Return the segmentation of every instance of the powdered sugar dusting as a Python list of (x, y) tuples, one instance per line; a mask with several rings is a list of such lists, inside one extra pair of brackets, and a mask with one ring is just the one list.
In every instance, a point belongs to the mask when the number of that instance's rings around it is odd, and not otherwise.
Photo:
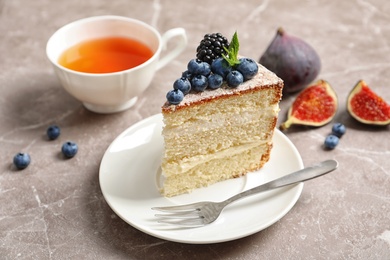
[(203, 92), (195, 93), (190, 93), (185, 96), (182, 102), (178, 105), (171, 105), (167, 102), (163, 107), (164, 110), (174, 110), (180, 107), (187, 106), (195, 102), (200, 102), (198, 101), (213, 99), (217, 97), (236, 94), (244, 91), (261, 87), (268, 87), (282, 83), (282, 80), (273, 73), (260, 64), (258, 64), (259, 70), (256, 76), (252, 79), (245, 82), (241, 84), (236, 88), (229, 88), (225, 82), (221, 88), (215, 90), (211, 90), (207, 89)]

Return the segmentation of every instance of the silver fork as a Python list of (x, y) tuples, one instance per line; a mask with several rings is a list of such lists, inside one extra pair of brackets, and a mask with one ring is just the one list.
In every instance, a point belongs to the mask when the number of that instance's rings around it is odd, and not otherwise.
[(258, 186), (233, 196), (226, 200), (221, 202), (211, 202), (207, 201), (178, 206), (154, 207), (151, 209), (154, 210), (165, 212), (165, 214), (156, 214), (159, 223), (173, 224), (181, 226), (194, 227), (204, 226), (213, 222), (218, 218), (224, 208), (229, 204), (239, 199), (265, 191), (293, 184), (319, 177), (334, 170), (338, 167), (338, 162), (335, 160), (327, 160), (310, 167), (307, 167), (274, 180)]

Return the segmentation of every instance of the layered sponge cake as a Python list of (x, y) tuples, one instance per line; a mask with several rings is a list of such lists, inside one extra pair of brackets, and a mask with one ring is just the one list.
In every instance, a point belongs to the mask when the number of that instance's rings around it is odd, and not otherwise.
[(165, 124), (162, 134), (164, 138), (164, 153), (162, 161), (162, 169), (164, 180), (162, 193), (168, 197), (189, 192), (196, 188), (204, 187), (217, 182), (238, 177), (259, 169), (269, 160), (272, 146), (272, 139), (279, 112), (279, 102), (282, 95), (283, 81), (264, 67), (258, 64), (258, 72), (253, 78), (244, 82), (235, 88), (231, 88), (225, 83), (219, 88), (215, 90), (207, 89), (202, 92), (188, 93), (179, 104), (174, 105), (167, 102), (162, 108), (163, 119)]

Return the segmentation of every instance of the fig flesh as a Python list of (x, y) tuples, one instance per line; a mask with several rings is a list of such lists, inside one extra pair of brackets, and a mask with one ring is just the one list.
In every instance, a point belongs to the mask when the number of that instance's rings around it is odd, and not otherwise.
[(335, 92), (326, 80), (320, 80), (309, 86), (300, 92), (289, 109), (287, 121), (280, 125), (280, 129), (284, 130), (295, 124), (313, 126), (320, 127), (330, 122), (336, 114), (338, 106), (338, 100)]
[(261, 64), (273, 72), (284, 81), (284, 87), (283, 91), (286, 93), (290, 93), (300, 91), (313, 81), (319, 74), (321, 67), (321, 62), (318, 54), (310, 45), (301, 39), (287, 34), (285, 32), (281, 27), (277, 31), (276, 35), (266, 50), (260, 58), (259, 63)]
[(390, 124), (390, 105), (382, 98), (372, 91), (366, 83), (361, 79), (354, 87), (348, 96), (347, 105), (347, 109), (351, 116), (360, 122), (365, 124), (376, 125), (386, 125)]

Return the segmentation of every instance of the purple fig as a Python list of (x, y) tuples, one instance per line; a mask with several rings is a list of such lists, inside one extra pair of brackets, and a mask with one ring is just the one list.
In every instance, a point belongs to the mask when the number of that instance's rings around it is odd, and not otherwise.
[(284, 81), (284, 92), (287, 93), (297, 92), (303, 89), (317, 77), (321, 68), (321, 62), (317, 53), (309, 44), (298, 38), (293, 36), (287, 35), (283, 29), (279, 28), (277, 31), (276, 35), (266, 50), (261, 57), (259, 63), (261, 64), (273, 72)]

